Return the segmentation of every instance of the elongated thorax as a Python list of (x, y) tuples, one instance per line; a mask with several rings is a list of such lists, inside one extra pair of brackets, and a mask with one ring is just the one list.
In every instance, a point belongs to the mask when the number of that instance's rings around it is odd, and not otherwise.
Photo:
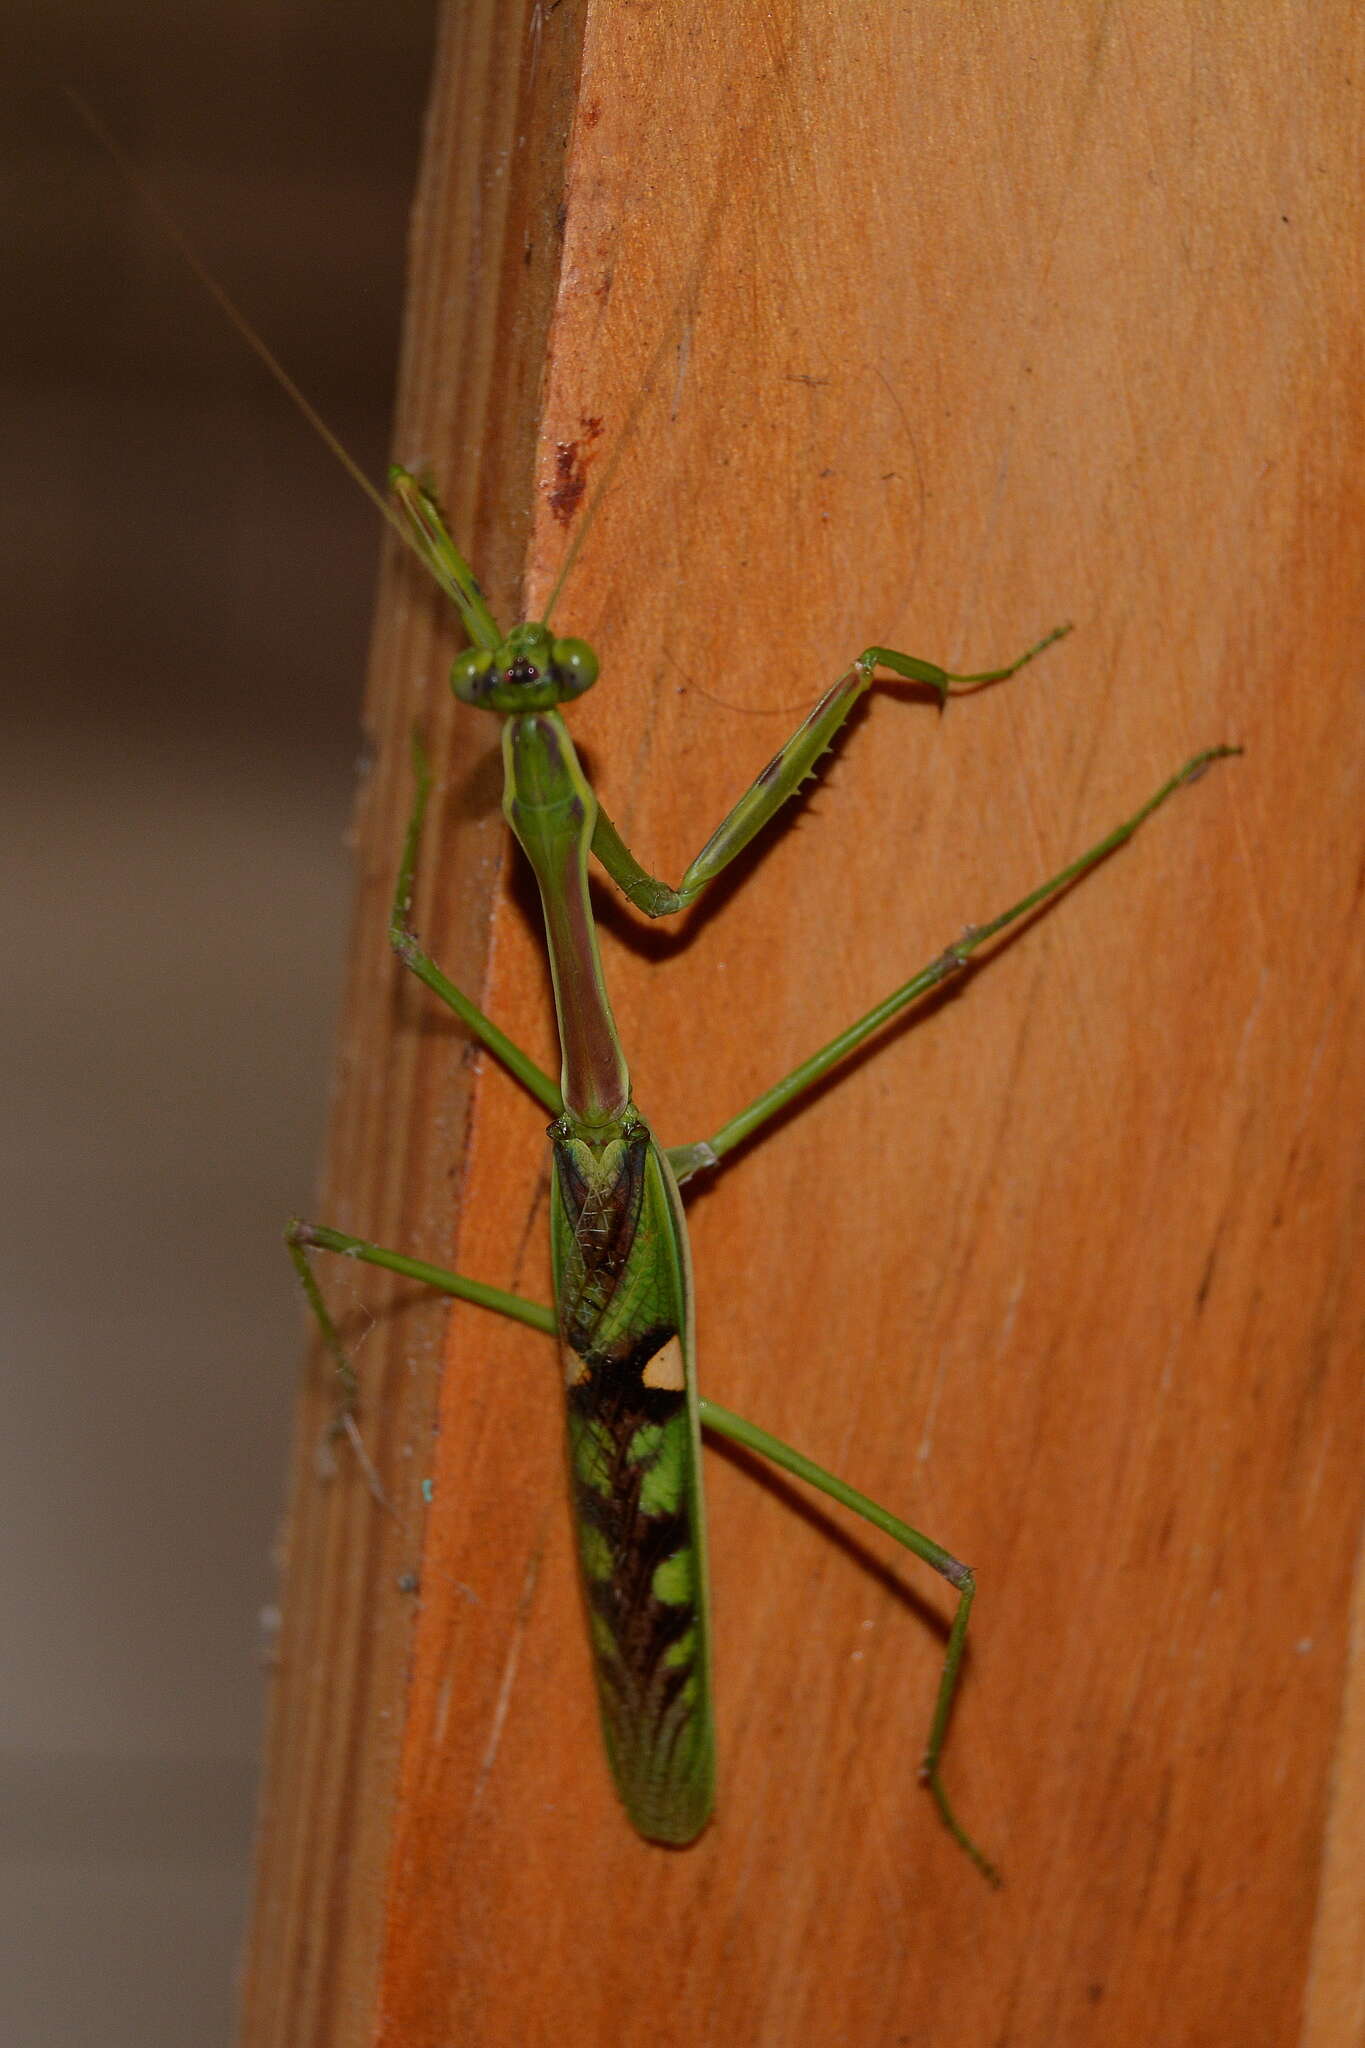
[(587, 859), (598, 808), (563, 720), (555, 710), (546, 710), (509, 718), (502, 734), (505, 775), (504, 812), (535, 873), (541, 900), (561, 1051), (561, 1092), (564, 1110), (577, 1123), (607, 1133), (630, 1106), (629, 1077), (603, 979), (587, 878)]

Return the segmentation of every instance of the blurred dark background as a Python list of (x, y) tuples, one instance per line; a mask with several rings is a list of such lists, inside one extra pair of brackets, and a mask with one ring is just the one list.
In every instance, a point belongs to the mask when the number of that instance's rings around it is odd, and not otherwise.
[(0, 1631), (5, 1645), (0, 1734), (0, 2038), (8, 2048), (214, 2042), (228, 2038), (246, 1893), (277, 1528), (302, 1325), (279, 1235), (286, 1214), (309, 1205), (319, 1151), (350, 878), (345, 843), (378, 536), (373, 515), (287, 408), (70, 110), (64, 84), (92, 102), (181, 221), (193, 244), (373, 475), (386, 461), (404, 253), (434, 18), (427, 5), (294, 4), (80, 7), (49, 0), (40, 15), (8, 9), (3, 387), (5, 639), (0, 819), (0, 1074), (4, 1413)]

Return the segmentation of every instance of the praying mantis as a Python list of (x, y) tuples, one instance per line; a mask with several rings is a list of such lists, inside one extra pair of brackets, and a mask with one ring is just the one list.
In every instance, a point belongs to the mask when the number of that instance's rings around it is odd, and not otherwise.
[(1238, 748), (1218, 744), (1192, 756), (1122, 823), (1007, 909), (964, 933), (873, 1007), (703, 1140), (664, 1148), (636, 1105), (601, 966), (587, 872), (590, 854), (625, 897), (650, 918), (683, 912), (783, 810), (882, 671), (923, 688), (936, 700), (1013, 677), (1069, 629), (1057, 628), (1004, 667), (963, 675), (888, 647), (870, 646), (854, 660), (720, 822), (674, 889), (643, 868), (593, 794), (561, 710), (597, 681), (598, 659), (584, 641), (555, 636), (545, 615), (503, 633), (429, 489), (407, 470), (392, 471), (399, 530), (458, 611), (470, 643), (450, 671), (456, 698), (501, 717), (505, 816), (539, 886), (562, 1070), (556, 1082), (445, 976), (413, 931), (410, 911), (431, 775), (414, 740), (415, 792), (393, 899), (389, 938), (398, 956), (550, 1115), (553, 1308), (320, 1224), (295, 1220), (286, 1232), (290, 1254), (337, 1369), (342, 1423), (354, 1434), (359, 1385), (309, 1260), (327, 1250), (401, 1274), (557, 1338), (564, 1366), (569, 1491), (606, 1756), (628, 1819), (645, 1840), (680, 1847), (699, 1836), (714, 1809), (715, 1766), (700, 1437), (702, 1426), (762, 1456), (850, 1509), (941, 1575), (957, 1596), (920, 1771), (944, 1825), (986, 1878), (998, 1883), (998, 1872), (958, 1819), (942, 1782), (942, 1754), (961, 1671), (975, 1588), (973, 1571), (936, 1542), (763, 1429), (698, 1392), (693, 1285), (681, 1189), (717, 1168), (904, 1010), (960, 972), (980, 948), (1116, 852), (1175, 793)]
[(557, 1083), (445, 976), (419, 944), (410, 915), (430, 779), (421, 745), (414, 741), (415, 791), (391, 909), (390, 941), (402, 961), (550, 1114), (553, 1308), (320, 1224), (296, 1220), (287, 1227), (288, 1250), (338, 1372), (338, 1424), (361, 1452), (358, 1381), (309, 1260), (320, 1249), (384, 1268), (558, 1338), (564, 1364), (570, 1497), (607, 1761), (631, 1823), (645, 1840), (684, 1847), (704, 1830), (714, 1806), (715, 1767), (700, 1440), (702, 1426), (759, 1455), (851, 1510), (942, 1576), (957, 1596), (919, 1774), (951, 1836), (992, 1883), (999, 1873), (959, 1821), (942, 1782), (942, 1754), (962, 1668), (975, 1585), (973, 1571), (942, 1546), (791, 1446), (698, 1392), (692, 1275), (681, 1188), (719, 1167), (909, 1007), (957, 975), (983, 946), (1116, 852), (1174, 793), (1238, 748), (1219, 744), (1194, 755), (1118, 826), (1003, 912), (967, 929), (910, 978), (703, 1140), (663, 1148), (636, 1106), (601, 967), (587, 873), (590, 853), (633, 906), (653, 919), (685, 911), (770, 824), (817, 766), (881, 670), (924, 689), (942, 706), (953, 692), (1008, 681), (1070, 629), (1058, 627), (1006, 666), (965, 675), (884, 646), (868, 646), (828, 690), (716, 828), (674, 889), (639, 864), (590, 788), (560, 710), (597, 681), (598, 659), (583, 641), (555, 637), (548, 622), (576, 550), (571, 550), (542, 618), (502, 633), (430, 490), (403, 468), (391, 473), (398, 512), (391, 510), (192, 249), (88, 106), (69, 96), (236, 330), (455, 605), (471, 644), (450, 672), (456, 698), (503, 718), (504, 814), (534, 873), (540, 894), (562, 1060)]

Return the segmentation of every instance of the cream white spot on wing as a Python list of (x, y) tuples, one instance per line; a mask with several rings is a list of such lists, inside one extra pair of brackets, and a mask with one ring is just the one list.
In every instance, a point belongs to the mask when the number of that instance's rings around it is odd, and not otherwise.
[(643, 1370), (642, 1379), (644, 1385), (653, 1389), (680, 1392), (685, 1388), (685, 1364), (681, 1337), (675, 1333), (650, 1359)]

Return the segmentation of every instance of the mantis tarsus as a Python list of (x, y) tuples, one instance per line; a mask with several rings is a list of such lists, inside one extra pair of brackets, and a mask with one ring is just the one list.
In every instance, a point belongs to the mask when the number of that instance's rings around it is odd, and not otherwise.
[(1006, 667), (966, 676), (884, 647), (865, 649), (723, 819), (674, 890), (639, 865), (590, 789), (559, 709), (596, 681), (598, 661), (584, 642), (554, 637), (545, 618), (502, 634), (431, 493), (403, 469), (392, 476), (409, 543), (457, 606), (472, 646), (453, 663), (455, 696), (503, 716), (504, 813), (539, 883), (563, 1068), (558, 1085), (445, 977), (420, 946), (409, 916), (430, 776), (415, 743), (416, 792), (395, 891), (389, 936), (398, 955), (550, 1113), (554, 1310), (326, 1227), (295, 1221), (288, 1230), (290, 1252), (338, 1368), (344, 1419), (353, 1432), (357, 1382), (308, 1260), (310, 1249), (333, 1251), (405, 1275), (559, 1337), (565, 1366), (570, 1489), (604, 1737), (615, 1783), (633, 1824), (645, 1839), (680, 1845), (695, 1839), (713, 1809), (714, 1767), (699, 1434), (702, 1425), (764, 1456), (864, 1517), (942, 1575), (958, 1594), (920, 1774), (952, 1836), (993, 1882), (997, 1872), (957, 1820), (941, 1780), (942, 1749), (960, 1673), (975, 1585), (972, 1571), (936, 1543), (761, 1429), (697, 1394), (691, 1273), (680, 1185), (715, 1167), (900, 1012), (959, 971), (981, 946), (1106, 858), (1176, 791), (1234, 748), (1216, 745), (1194, 756), (1123, 823), (1008, 909), (964, 935), (704, 1141), (662, 1149), (635, 1105), (601, 970), (586, 870), (590, 851), (629, 900), (652, 917), (684, 910), (765, 826), (810, 773), (880, 669), (928, 688), (942, 703), (953, 690), (1006, 680), (1060, 636), (1059, 628)]

